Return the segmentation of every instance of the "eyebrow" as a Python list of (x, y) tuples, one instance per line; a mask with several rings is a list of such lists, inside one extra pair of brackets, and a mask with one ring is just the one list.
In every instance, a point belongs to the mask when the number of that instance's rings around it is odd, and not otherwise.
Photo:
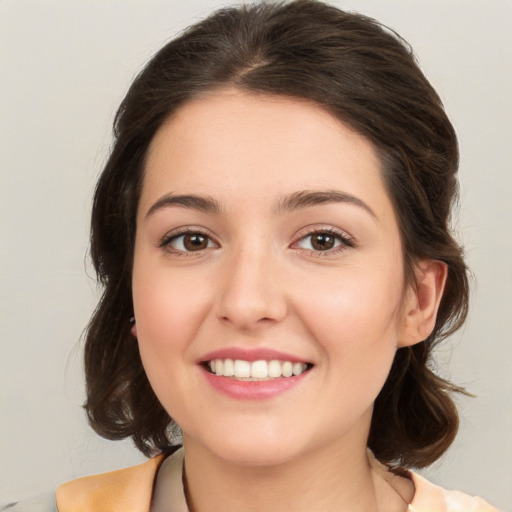
[[(332, 203), (340, 203), (351, 204), (363, 209), (377, 220), (377, 217), (373, 210), (363, 201), (355, 196), (347, 193), (335, 190), (316, 191), (308, 190), (293, 193), (279, 200), (274, 209), (275, 213), (282, 214), (318, 205)], [(198, 210), (207, 213), (219, 214), (222, 210), (220, 203), (211, 197), (194, 195), (195, 194), (174, 195), (171, 193), (164, 196), (151, 206), (146, 214), (146, 218), (152, 215), (158, 211), (167, 207), (176, 206), (185, 208)]]
[(167, 194), (161, 198), (151, 206), (146, 214), (146, 218), (152, 215), (158, 211), (167, 207), (174, 206), (179, 206), (185, 208), (198, 210), (207, 213), (213, 213), (217, 214), (221, 212), (220, 204), (214, 198), (189, 194), (183, 195), (179, 195)]
[(278, 202), (276, 212), (280, 213), (284, 213), (317, 205), (332, 203), (340, 203), (351, 204), (361, 208), (377, 220), (377, 216), (373, 210), (363, 201), (355, 196), (347, 193), (335, 190), (315, 191), (306, 190), (291, 194)]

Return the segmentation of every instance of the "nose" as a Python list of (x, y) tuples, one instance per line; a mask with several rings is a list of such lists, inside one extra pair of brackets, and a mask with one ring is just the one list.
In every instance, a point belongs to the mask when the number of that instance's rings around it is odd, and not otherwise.
[(265, 252), (247, 249), (242, 249), (232, 256), (225, 264), (220, 292), (217, 301), (217, 311), (219, 319), (223, 322), (243, 331), (253, 331), (281, 321), (287, 315), (287, 303), (284, 284), (281, 271), (275, 257)]

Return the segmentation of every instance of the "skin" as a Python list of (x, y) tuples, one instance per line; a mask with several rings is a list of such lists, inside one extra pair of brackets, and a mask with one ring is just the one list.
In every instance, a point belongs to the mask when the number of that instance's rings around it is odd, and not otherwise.
[[(374, 400), (383, 386), (397, 349), (421, 341), (432, 329), (445, 278), (445, 266), (438, 262), (418, 262), (417, 287), (405, 283), (399, 230), (394, 211), (382, 181), (379, 159), (370, 143), (317, 106), (297, 99), (250, 94), (226, 88), (185, 104), (158, 131), (150, 147), (138, 212), (133, 272), (133, 297), (141, 357), (153, 389), (164, 407), (182, 428), (186, 455), (186, 473), (191, 507), (196, 511), (284, 510), (406, 510), (405, 503), (395, 492), (372, 475), (365, 453)], [(207, 383), (198, 362), (208, 352), (226, 347), (271, 348), (292, 354), (314, 365), (297, 386), (273, 398), (253, 401), (239, 400), (221, 394)], [(285, 198), (304, 191), (336, 191), (354, 199), (284, 209)], [(176, 204), (162, 204), (162, 197), (191, 194), (215, 200), (220, 210), (214, 212)], [(206, 237), (202, 250), (186, 250), (191, 239), (180, 237), (183, 228)], [(328, 233), (335, 242), (329, 250), (318, 250), (313, 233)], [(411, 500), (414, 490), (406, 480), (403, 493)]]

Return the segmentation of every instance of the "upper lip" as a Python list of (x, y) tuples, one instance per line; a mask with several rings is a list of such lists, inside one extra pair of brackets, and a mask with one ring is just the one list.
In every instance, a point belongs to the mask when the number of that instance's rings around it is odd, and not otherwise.
[(255, 348), (251, 349), (236, 347), (228, 347), (210, 352), (201, 357), (198, 362), (201, 363), (217, 359), (225, 359), (253, 361), (264, 360), (275, 360), (295, 362), (307, 362), (306, 360), (300, 357), (269, 348)]

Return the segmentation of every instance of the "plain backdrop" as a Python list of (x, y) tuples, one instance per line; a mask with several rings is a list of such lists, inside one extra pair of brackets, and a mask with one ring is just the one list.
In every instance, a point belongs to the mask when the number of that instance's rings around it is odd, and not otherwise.
[[(0, 505), (56, 488), (60, 482), (83, 475), (121, 467), (144, 460), (129, 443), (100, 440), (88, 427), (80, 405), (84, 400), (81, 357), (81, 335), (99, 294), (87, 259), (90, 204), (94, 183), (108, 153), (113, 115), (135, 73), (169, 37), (225, 2), (210, 0), (167, 1), (147, 0), (0, 0), (0, 273), (1, 344), (0, 349)], [(511, 333), (512, 253), (512, 0), (339, 0), (335, 5), (368, 14), (397, 30), (411, 43), (425, 72), (439, 92), (459, 134), (461, 153), (461, 206), (454, 220), (459, 239), (464, 242), (474, 277), (471, 315), (465, 328), (438, 352), (438, 371), (478, 396), (474, 399), (458, 399), (463, 418), (460, 433), (449, 453), (425, 474), (437, 484), (482, 495), (503, 509), (512, 509), (512, 337)]]

